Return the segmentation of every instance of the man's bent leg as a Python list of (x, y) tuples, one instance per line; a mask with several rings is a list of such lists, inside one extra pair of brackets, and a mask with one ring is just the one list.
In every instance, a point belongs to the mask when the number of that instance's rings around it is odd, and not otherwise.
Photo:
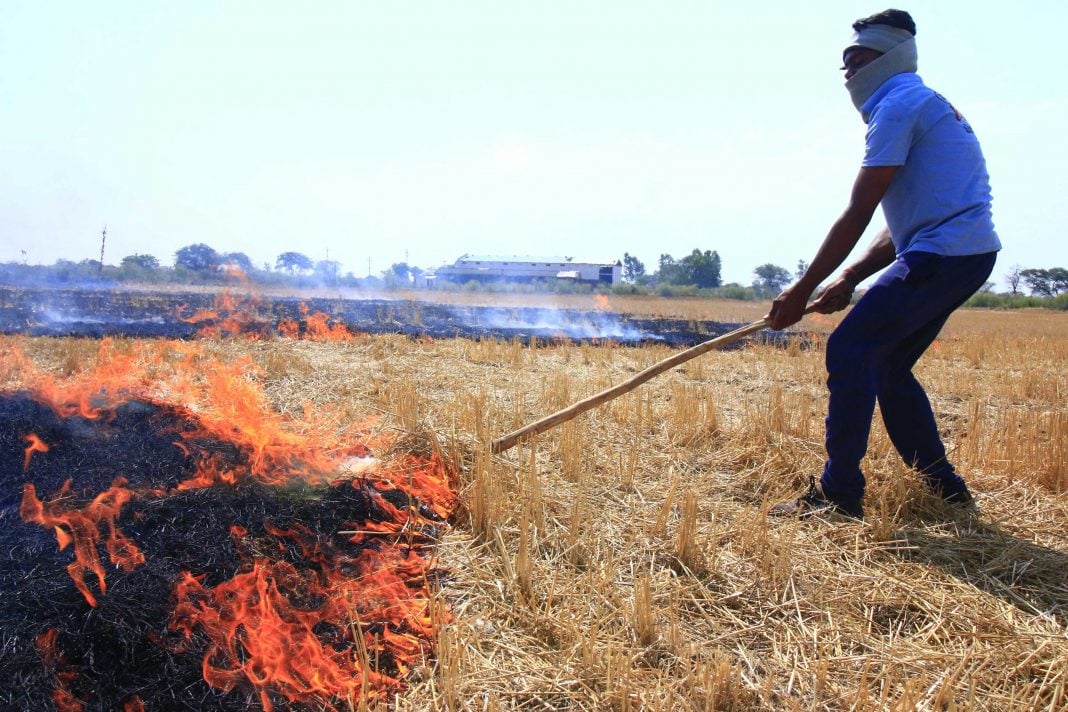
[(927, 395), (910, 370), (934, 340), (951, 313), (983, 284), (993, 268), (994, 253), (963, 257), (941, 257), (933, 255), (905, 256), (912, 268), (900, 287), (909, 291), (901, 294), (903, 307), (908, 307), (918, 321), (926, 319), (915, 332), (909, 335), (886, 353), (877, 392), (880, 409), (889, 436), (904, 461), (921, 472), (930, 488), (944, 497), (964, 496), (968, 489), (947, 458)]
[(877, 379), (874, 370), (879, 350), (885, 346), (884, 339), (895, 319), (896, 309), (877, 291), (870, 290), (852, 309), (827, 340), (826, 362), (829, 397), (825, 442), (828, 458), (819, 482), (824, 492), (829, 499), (848, 502), (859, 502), (864, 494), (865, 482), (860, 463), (866, 451), (877, 391)]

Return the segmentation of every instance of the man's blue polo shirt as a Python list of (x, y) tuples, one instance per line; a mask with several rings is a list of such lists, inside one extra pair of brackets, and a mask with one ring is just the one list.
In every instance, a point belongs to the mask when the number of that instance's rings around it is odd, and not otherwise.
[(911, 251), (925, 251), (947, 256), (973, 255), (999, 250), (1001, 246), (991, 218), (991, 194), (985, 160), (971, 127), (946, 99), (926, 86), (915, 72), (891, 76), (864, 104), (861, 111), (868, 125), (863, 166), (899, 166), (882, 202), (885, 217), (898, 255)]

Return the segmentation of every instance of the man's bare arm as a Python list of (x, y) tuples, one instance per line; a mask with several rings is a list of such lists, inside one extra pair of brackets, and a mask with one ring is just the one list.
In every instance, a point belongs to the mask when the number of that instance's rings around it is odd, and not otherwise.
[(767, 317), (772, 329), (782, 329), (800, 320), (811, 294), (848, 256), (867, 227), (876, 208), (886, 192), (897, 170), (897, 166), (861, 167), (856, 177), (847, 207), (840, 217), (835, 221), (809, 267), (801, 278), (776, 298)]
[(812, 303), (816, 311), (822, 313), (832, 313), (848, 306), (857, 285), (862, 281), (890, 264), (897, 256), (888, 228), (882, 228), (858, 260), (840, 272), (837, 277), (820, 292), (817, 299)]

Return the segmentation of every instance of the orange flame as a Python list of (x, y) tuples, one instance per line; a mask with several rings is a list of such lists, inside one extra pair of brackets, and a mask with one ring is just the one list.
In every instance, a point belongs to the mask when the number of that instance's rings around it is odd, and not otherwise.
[(344, 324), (328, 324), (329, 316), (322, 312), (315, 312), (306, 316), (306, 338), (313, 341), (352, 341), (354, 337)]
[(69, 664), (58, 646), (59, 629), (50, 628), (37, 636), (35, 640), (35, 645), (45, 667), (54, 669), (55, 687), (51, 696), (53, 701), (60, 712), (82, 712), (85, 704), (70, 691), (69, 687), (78, 675), (77, 670)]
[(322, 312), (310, 313), (309, 307), (303, 302), (298, 305), (301, 315), (300, 320), (287, 317), (282, 318), (272, 327), (273, 316), (263, 312), (263, 301), (252, 294), (236, 295), (229, 292), (223, 292), (215, 296), (212, 309), (199, 309), (188, 315), (182, 315), (187, 306), (182, 305), (177, 308), (177, 317), (185, 323), (202, 325), (196, 333), (205, 338), (241, 337), (257, 340), (273, 332), (285, 338), (319, 341), (351, 341), (356, 337), (343, 323), (330, 323), (330, 316)]
[(262, 300), (252, 294), (236, 295), (229, 292), (223, 292), (215, 295), (213, 307), (209, 309), (200, 309), (187, 316), (182, 315), (186, 305), (179, 306), (176, 314), (180, 321), (191, 324), (203, 324), (197, 331), (199, 336), (206, 338), (242, 337), (252, 339), (262, 338), (265, 324), (269, 322), (267, 317), (259, 313), (259, 309), (262, 305)]
[[(366, 424), (356, 424), (339, 434), (336, 422), (306, 409), (299, 424), (272, 409), (259, 382), (261, 375), (249, 357), (220, 364), (196, 344), (176, 342), (129, 342), (119, 346), (105, 339), (92, 366), (61, 380), (35, 366), (16, 348), (0, 351), (0, 382), (32, 385), (32, 396), (64, 417), (106, 418), (114, 406), (133, 398), (188, 412), (195, 429), (175, 435), (175, 445), (197, 462), (196, 474), (177, 486), (178, 490), (238, 482), (251, 476), (267, 484), (303, 480), (323, 484), (346, 472), (346, 463), (366, 460), (376, 462), (334, 485), (363, 488), (386, 521), (351, 522), (354, 531), (341, 534), (335, 544), (297, 523), (284, 529), (265, 523), (265, 530), (284, 549), (298, 550), (315, 569), (300, 572), (291, 564), (258, 557), (243, 572), (211, 589), (190, 572), (176, 582), (172, 629), (210, 641), (202, 666), (206, 682), (223, 690), (250, 683), (268, 710), (273, 696), (321, 705), (355, 696), (381, 699), (401, 686), (400, 679), (429, 646), (432, 633), (427, 563), (416, 547), (428, 525), (446, 519), (456, 505), (456, 494), (442, 459), (398, 452), (385, 462), (370, 457), (372, 452), (388, 452), (389, 442), (368, 439)], [(33, 484), (26, 484), (20, 509), (22, 520), (53, 528), (61, 551), (73, 545), (74, 559), (66, 570), (90, 607), (108, 590), (99, 545), (103, 540), (112, 562), (128, 571), (145, 561), (143, 553), (116, 525), (124, 504), (147, 492), (129, 490), (121, 477), (83, 508), (69, 506), (70, 481), (49, 501), (41, 501)], [(202, 447), (205, 438), (234, 444), (243, 455), (236, 465)], [(397, 507), (379, 493), (397, 489), (409, 496), (413, 506)], [(358, 545), (359, 555), (345, 554), (337, 547)], [(137, 710), (141, 701), (130, 698), (125, 709)], [(240, 540), (250, 533), (234, 527), (232, 535)], [(91, 589), (88, 576), (96, 576), (98, 593)]]
[(601, 294), (597, 294), (593, 296), (595, 304), (595, 310), (600, 311), (607, 311), (610, 309), (608, 296)]
[(237, 263), (227, 263), (218, 265), (218, 271), (225, 277), (239, 281), (247, 285), (251, 282), (248, 274)]
[[(368, 592), (349, 589), (340, 581), (321, 583), (315, 576), (303, 575), (290, 564), (259, 559), (250, 570), (212, 588), (205, 587), (200, 579), (186, 572), (176, 587), (177, 602), (170, 626), (191, 638), (199, 628), (211, 641), (203, 660), (203, 679), (218, 689), (228, 691), (247, 681), (256, 688), (265, 711), (274, 709), (268, 691), (276, 691), (292, 702), (318, 702), (322, 704), (335, 697), (352, 699), (365, 686), (367, 698), (375, 699), (398, 686), (398, 680), (365, 667), (356, 651), (323, 644), (315, 628), (334, 625), (347, 618), (339, 615), (339, 608), (354, 614), (351, 603)], [(366, 650), (381, 645), (364, 631), (357, 645)], [(300, 607), (292, 599), (325, 601), (320, 608)]]
[(44, 453), (49, 451), (49, 446), (42, 441), (35, 433), (31, 433), (22, 438), (30, 444), (25, 448), (24, 467), (24, 471), (28, 470), (32, 456), (35, 452)]
[(71, 481), (66, 482), (55, 499), (45, 504), (38, 498), (33, 484), (26, 484), (20, 508), (21, 518), (25, 521), (54, 529), (61, 551), (73, 542), (75, 558), (67, 567), (68, 573), (90, 606), (97, 607), (97, 601), (85, 580), (86, 573), (95, 573), (101, 594), (107, 592), (105, 573), (97, 546), (101, 537), (100, 526), (106, 524), (109, 535), (105, 543), (111, 562), (129, 572), (145, 561), (144, 557), (134, 542), (126, 537), (116, 524), (121, 508), (132, 498), (132, 493), (125, 487), (126, 481), (119, 477), (108, 490), (100, 494), (84, 509), (65, 508), (60, 501), (69, 493)]
[(834, 329), (835, 324), (835, 319), (823, 314), (817, 313), (813, 313), (808, 316), (810, 323), (818, 327), (829, 331)]

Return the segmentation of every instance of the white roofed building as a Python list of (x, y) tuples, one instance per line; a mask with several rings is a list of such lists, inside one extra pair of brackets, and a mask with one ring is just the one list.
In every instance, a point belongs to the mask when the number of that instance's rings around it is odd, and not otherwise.
[(496, 281), (566, 280), (588, 283), (619, 284), (622, 278), (622, 261), (603, 261), (581, 260), (570, 257), (495, 256), (464, 254), (454, 264), (437, 268), (435, 278), (458, 282), (473, 280)]

